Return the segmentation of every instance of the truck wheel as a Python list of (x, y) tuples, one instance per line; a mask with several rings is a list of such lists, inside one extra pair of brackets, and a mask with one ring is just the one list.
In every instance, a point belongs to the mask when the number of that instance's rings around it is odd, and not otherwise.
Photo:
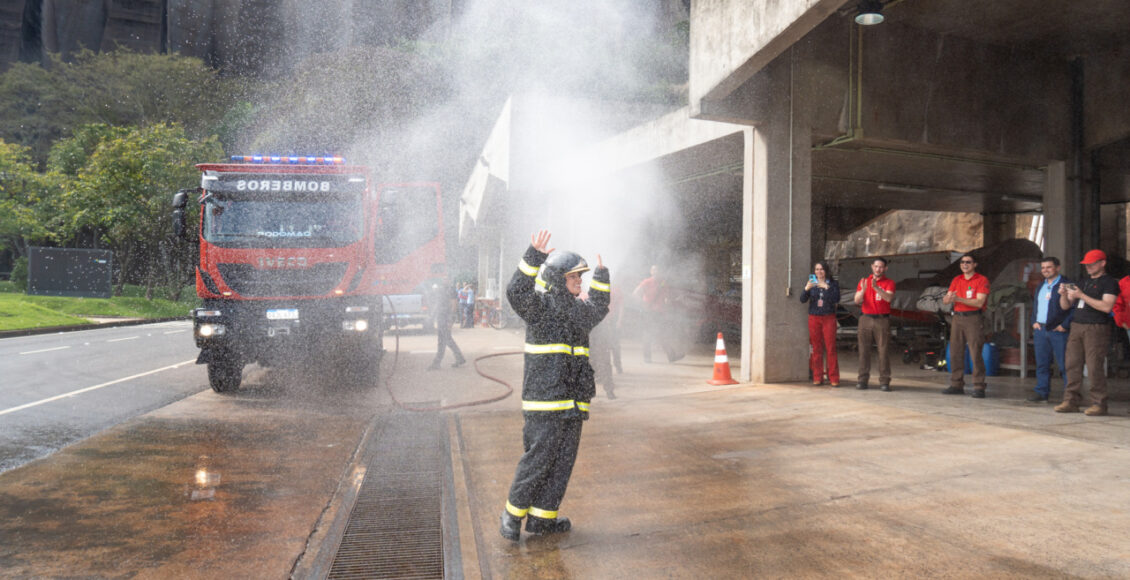
[(209, 381), (212, 389), (218, 393), (225, 393), (233, 391), (239, 388), (242, 378), (242, 366), (227, 363), (207, 363)]

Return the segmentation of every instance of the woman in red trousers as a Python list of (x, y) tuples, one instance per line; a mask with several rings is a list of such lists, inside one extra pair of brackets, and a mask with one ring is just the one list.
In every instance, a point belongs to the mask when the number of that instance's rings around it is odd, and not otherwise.
[(815, 386), (823, 384), (825, 355), (827, 359), (827, 377), (832, 387), (839, 387), (839, 373), (836, 346), (836, 309), (840, 299), (840, 289), (838, 283), (833, 278), (826, 262), (821, 261), (814, 264), (814, 273), (810, 276), (800, 297), (800, 302), (809, 304), (809, 316), (808, 321), (811, 349), (810, 366), (812, 373), (812, 381)]

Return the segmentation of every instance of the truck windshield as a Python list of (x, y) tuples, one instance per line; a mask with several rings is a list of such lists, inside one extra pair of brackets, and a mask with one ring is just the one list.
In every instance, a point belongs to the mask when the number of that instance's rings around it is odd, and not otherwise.
[(267, 247), (339, 247), (351, 244), (362, 239), (364, 219), (360, 195), (313, 200), (297, 197), (277, 199), (254, 198), (238, 199), (216, 196), (207, 196), (203, 211), (203, 233), (205, 240), (219, 246), (252, 248)]

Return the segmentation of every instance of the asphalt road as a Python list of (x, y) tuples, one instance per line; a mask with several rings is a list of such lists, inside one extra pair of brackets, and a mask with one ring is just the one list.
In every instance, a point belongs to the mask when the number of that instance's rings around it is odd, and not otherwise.
[(205, 367), (194, 364), (197, 351), (191, 336), (191, 321), (172, 321), (152, 324), (0, 339), (0, 473), (50, 454), (65, 446), (133, 417), (164, 406), (208, 388)]

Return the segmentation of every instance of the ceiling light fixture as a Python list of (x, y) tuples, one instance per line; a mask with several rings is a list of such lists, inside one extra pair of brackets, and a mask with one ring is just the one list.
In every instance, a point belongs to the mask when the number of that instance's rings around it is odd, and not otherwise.
[(1032, 203), (1042, 203), (1043, 199), (1042, 196), (1018, 194), (1004, 194), (999, 197), (1003, 201), (1008, 201)]
[(926, 193), (929, 189), (922, 187), (894, 184), (880, 183), (877, 188), (884, 191), (889, 191), (920, 194), (921, 193)]
[(858, 13), (854, 19), (857, 24), (867, 26), (881, 24), (884, 20), (882, 13), (882, 7), (883, 5), (881, 0), (860, 0), (858, 7)]

